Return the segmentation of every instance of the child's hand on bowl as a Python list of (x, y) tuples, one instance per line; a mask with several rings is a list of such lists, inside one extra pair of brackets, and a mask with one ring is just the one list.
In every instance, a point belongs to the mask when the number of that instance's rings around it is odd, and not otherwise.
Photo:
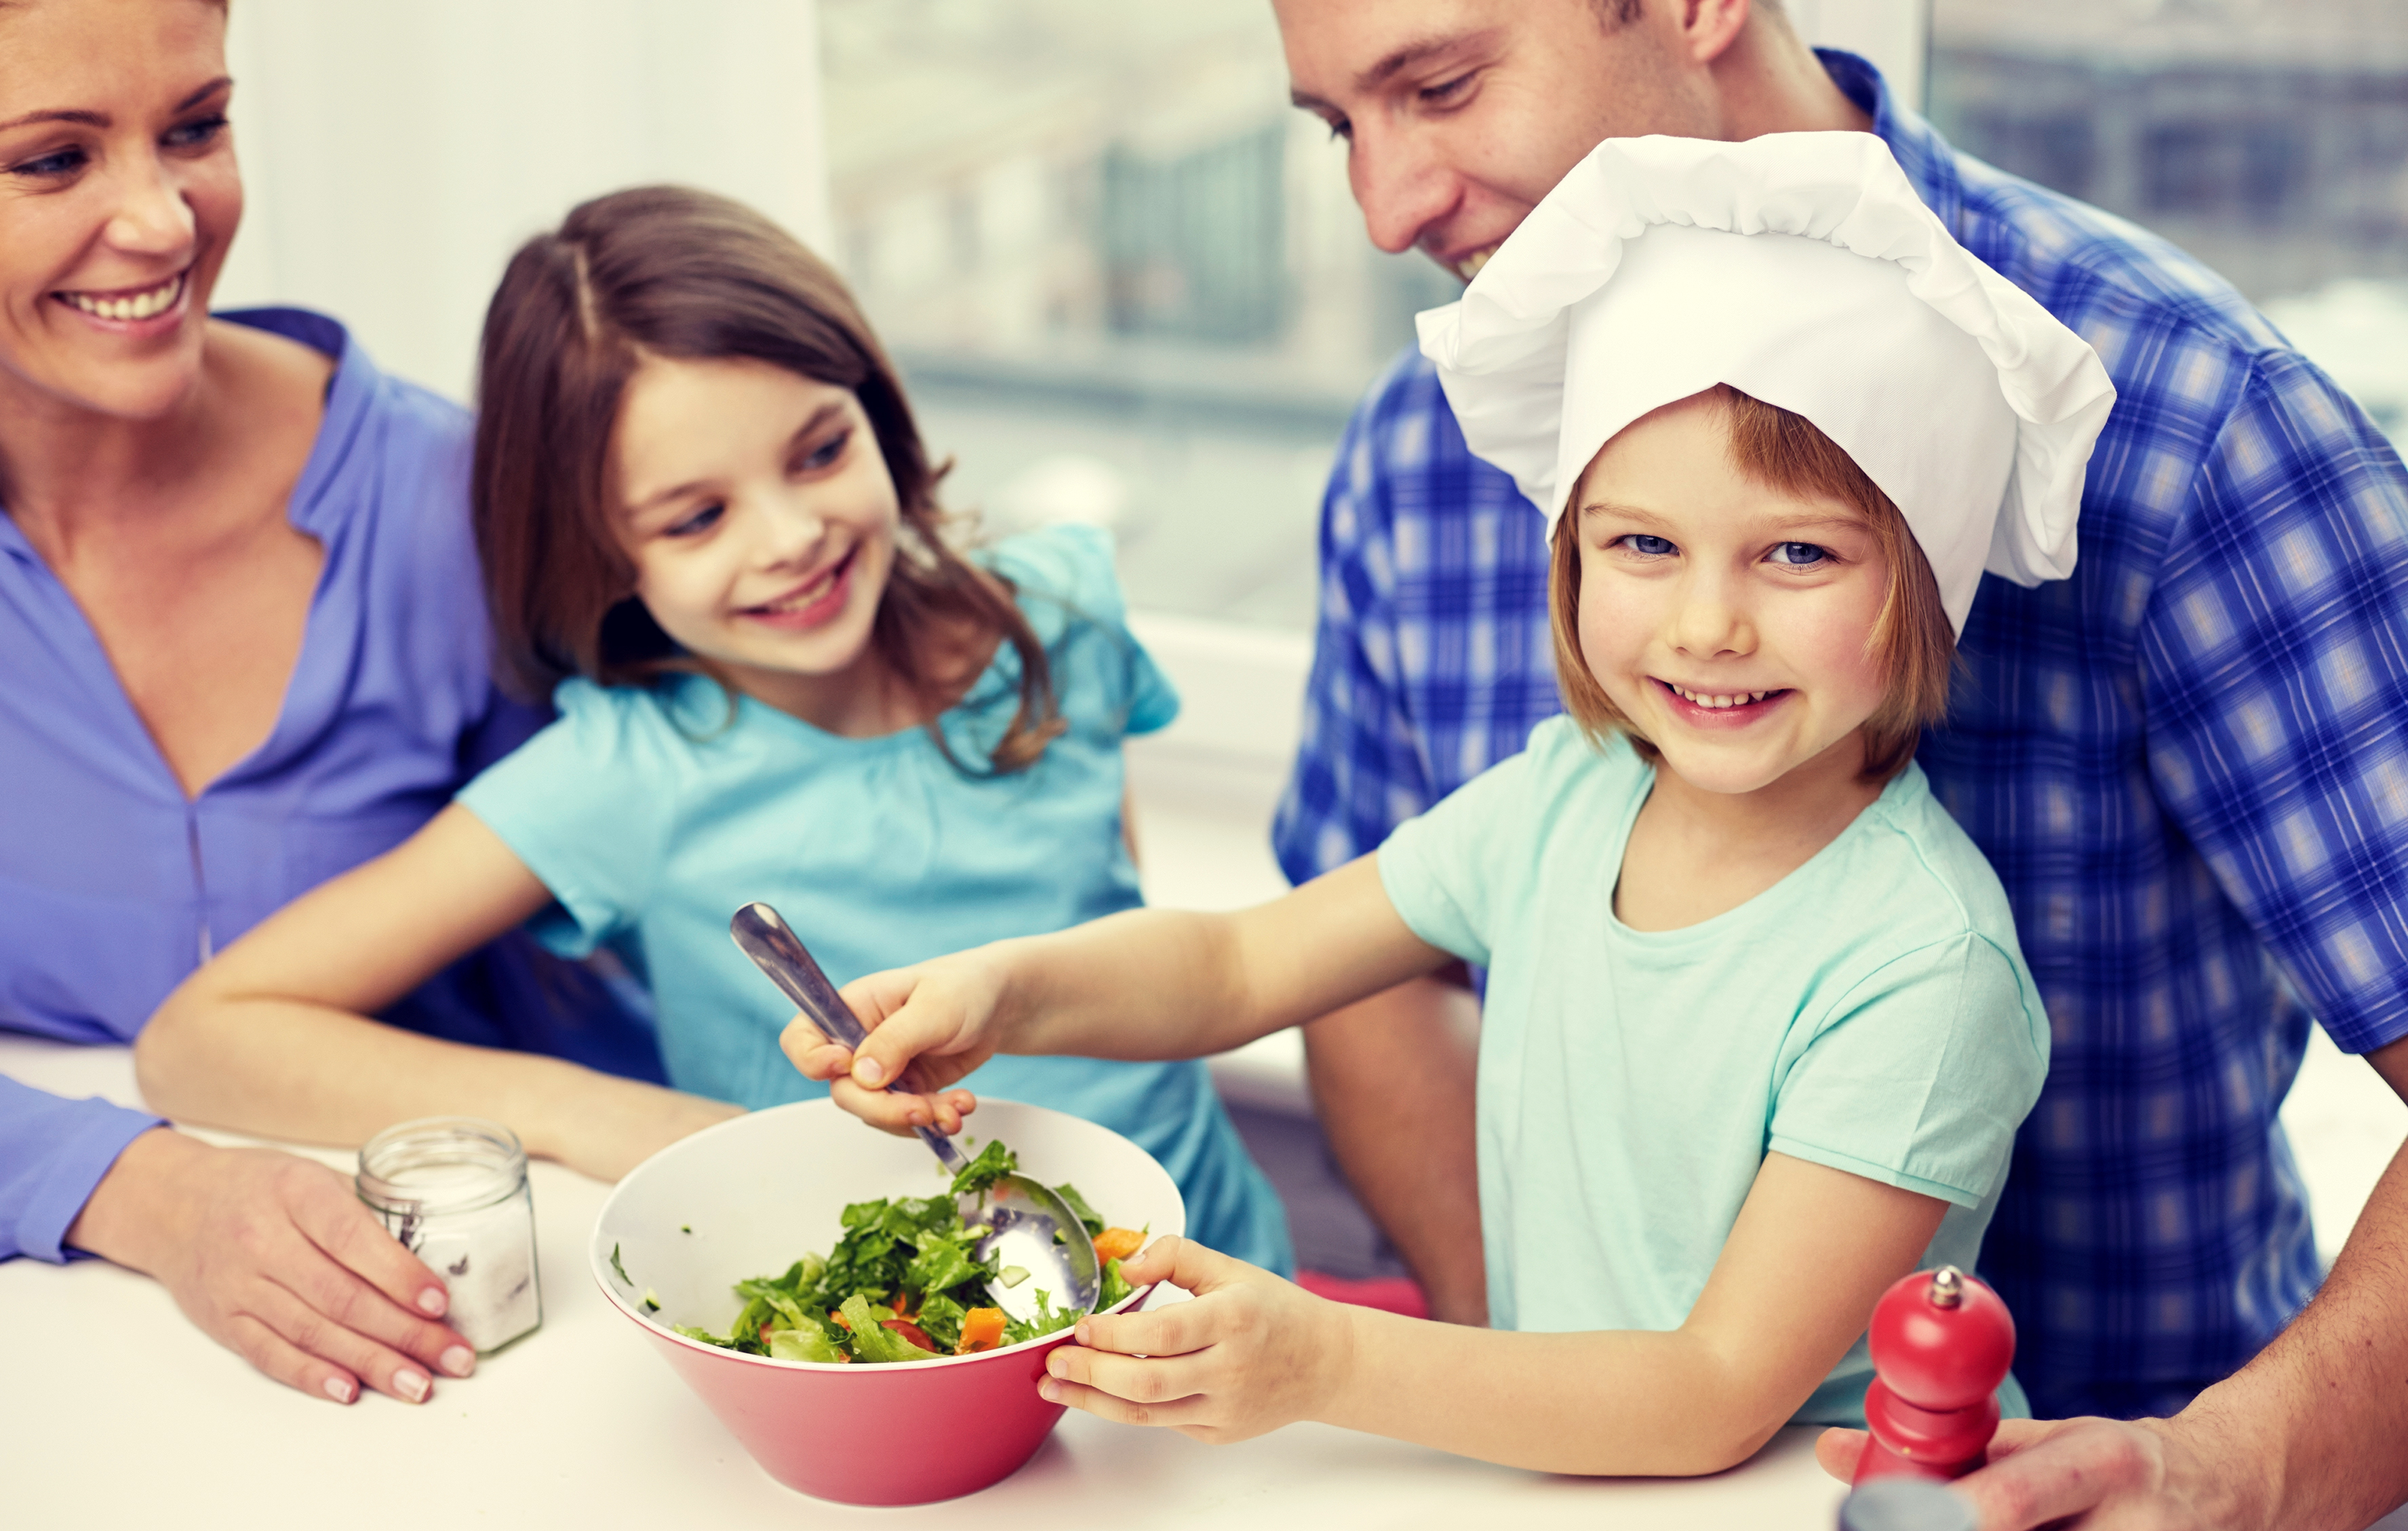
[[(841, 997), (870, 1033), (859, 1053), (824, 1035), (807, 1018), (797, 1015), (781, 1033), (781, 1047), (801, 1074), (830, 1084), (832, 1097), (842, 1109), (881, 1129), (902, 1135), (930, 1124), (948, 1135), (958, 1134), (976, 1105), (972, 1092), (944, 1088), (981, 1065), (998, 1049), (994, 1038), (1001, 969), (973, 952), (871, 975), (842, 989)], [(906, 1089), (889, 1091), (886, 1086), (899, 1077)]]
[(1075, 1327), (1075, 1342), (1049, 1353), (1043, 1397), (1125, 1423), (1172, 1427), (1206, 1443), (1233, 1443), (1325, 1412), (1341, 1389), (1355, 1346), (1348, 1311), (1258, 1267), (1180, 1237), (1165, 1236), (1122, 1265), (1122, 1275), (1133, 1289), (1162, 1280), (1195, 1293), (1195, 1300), (1154, 1311), (1083, 1317)]

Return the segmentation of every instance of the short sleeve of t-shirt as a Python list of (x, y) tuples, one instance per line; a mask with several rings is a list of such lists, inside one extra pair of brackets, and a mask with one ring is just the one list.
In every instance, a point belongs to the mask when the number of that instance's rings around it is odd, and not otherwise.
[[(1181, 704), (1175, 688), (1128, 629), (1125, 598), (1114, 568), (1112, 542), (1106, 531), (1082, 526), (1057, 526), (1007, 539), (984, 552), (983, 561), (1013, 585), (1019, 603), (1056, 667), (1095, 666), (1100, 672), (1108, 705), (1125, 720), (1124, 733), (1136, 736), (1159, 730), (1176, 718)], [(1056, 693), (1068, 693), (1080, 677), (1056, 673)]]
[(1912, 950), (1885, 965), (1848, 992), (1787, 1068), (1777, 1090), (1767, 1146), (1772, 1150), (1970, 1207), (1980, 1205), (2002, 1180), (2016, 1128), (2036, 1101), (2045, 1069), (2039, 1029), (2014, 960), (1988, 939), (1970, 932)]
[(580, 958), (631, 925), (663, 860), (672, 796), (672, 759), (647, 735), (667, 723), (641, 694), (570, 680), (554, 696), (560, 716), (513, 753), (476, 777), (455, 800), (493, 830), (552, 894), (556, 904), (528, 927), (549, 948), (565, 957)]
[(1475, 966), (1489, 966), (1499, 933), (1529, 891), (1527, 836), (1541, 811), (1531, 755), (1524, 753), (1491, 767), (1426, 812), (1398, 825), (1376, 853), (1383, 887), (1400, 917), (1418, 938)]

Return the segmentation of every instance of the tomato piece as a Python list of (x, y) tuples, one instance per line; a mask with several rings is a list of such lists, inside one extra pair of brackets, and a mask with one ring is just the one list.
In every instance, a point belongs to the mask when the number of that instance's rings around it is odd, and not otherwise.
[(966, 1354), (996, 1348), (1001, 1341), (1006, 1326), (1005, 1315), (999, 1307), (978, 1307), (969, 1309), (964, 1317), (961, 1338), (956, 1354)]
[(901, 1318), (882, 1320), (882, 1326), (895, 1333), (910, 1343), (932, 1353), (941, 1353), (927, 1335), (915, 1323)]
[(1110, 1228), (1094, 1239), (1094, 1247), (1099, 1260), (1126, 1260), (1143, 1246), (1145, 1235), (1139, 1231), (1115, 1227)]

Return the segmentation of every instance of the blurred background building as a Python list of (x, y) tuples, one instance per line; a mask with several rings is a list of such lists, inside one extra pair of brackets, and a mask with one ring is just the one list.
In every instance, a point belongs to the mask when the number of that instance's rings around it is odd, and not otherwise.
[(1115, 527), (1134, 602), (1149, 609), (1300, 631), (1312, 613), (1314, 506), (1348, 410), (1374, 374), (1411, 337), (1413, 311), (1452, 298), (1457, 286), (1424, 258), (1383, 256), (1368, 244), (1343, 177), (1343, 146), (1288, 103), (1285, 69), (1265, 0), (1185, 0), (1171, 6), (1097, 0), (821, 0), (830, 185), (839, 260), (905, 368), (932, 435), (958, 455), (951, 497), (1000, 530), (1039, 520), (1082, 519)]
[(2100, 206), (2168, 237), (2235, 282), (2362, 401), (2397, 441), (2408, 425), (2408, 5), (2400, 0), (1934, 0), (1930, 72), (1931, 117), (1959, 147), (2003, 168)]

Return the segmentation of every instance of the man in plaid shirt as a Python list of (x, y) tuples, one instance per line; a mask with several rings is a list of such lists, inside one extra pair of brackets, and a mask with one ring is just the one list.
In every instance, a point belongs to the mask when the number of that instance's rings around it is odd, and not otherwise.
[[(1765, 0), (1426, 0), (1402, 6), (1276, 0), (1297, 100), (1350, 140), (1350, 176), (1374, 241), (1394, 252), (1417, 246), (1467, 280), (1554, 181), (1600, 137), (1655, 131), (1740, 139), (1765, 131), (1844, 127), (1877, 133), (1955, 237), (2094, 344), (2120, 396), (2090, 466), (2075, 578), (2029, 589), (1986, 577), (1964, 634), (1953, 713), (1918, 756), (1939, 797), (1990, 858), (2008, 891), (2053, 1027), (2050, 1082), (2020, 1137), (1984, 1264), (2019, 1321), (2017, 1372), (2042, 1415), (2178, 1416), (2158, 1425), (2010, 1426), (2001, 1441), (2047, 1444), (1967, 1482), (1997, 1527), (2096, 1509), (2082, 1524), (2363, 1525), (2408, 1493), (2408, 1155), (2395, 1162), (2313, 1311), (2247, 1370), (2319, 1287), (2302, 1192), (2275, 1117), (2315, 1018), (2408, 1095), (2408, 471), (2361, 412), (2220, 279), (2143, 231), (1957, 154), (1854, 56), (1810, 53)], [(1559, 710), (1549, 643), (1543, 522), (1505, 474), (1470, 455), (1427, 362), (1409, 354), (1376, 384), (1349, 426), (1323, 507), (1321, 620), (1300, 757), (1274, 833), (1282, 866), (1299, 882), (1376, 848), (1391, 829), (1522, 745), (1531, 726)], [(1369, 1001), (1308, 1031), (1315, 1092), (1346, 1171), (1427, 1286), (1439, 1315), (1478, 1322), (1483, 1307), (1468, 1060), (1452, 1018), (1469, 999), (1427, 983)]]

